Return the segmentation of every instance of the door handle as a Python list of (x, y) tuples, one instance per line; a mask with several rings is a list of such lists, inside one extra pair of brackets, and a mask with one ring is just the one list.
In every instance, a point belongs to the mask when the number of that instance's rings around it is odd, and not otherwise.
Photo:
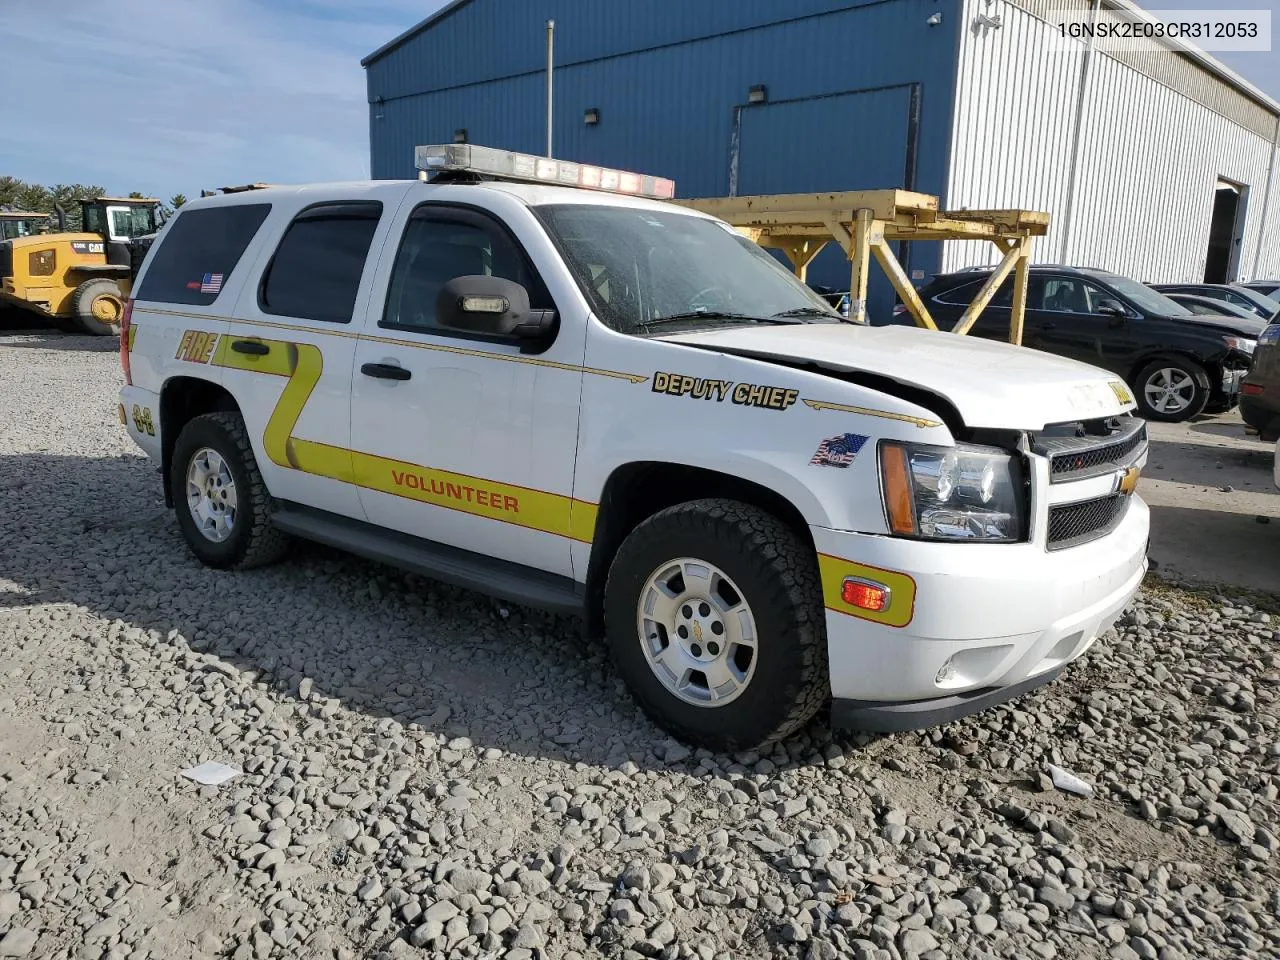
[(268, 345), (258, 341), (244, 340), (234, 340), (231, 345), (232, 349), (237, 352), (243, 354), (260, 356), (269, 354), (270, 350)]
[(393, 364), (379, 363), (364, 363), (361, 368), (362, 374), (375, 378), (402, 381), (411, 379), (411, 371), (402, 367)]
[(1049, 321), (1041, 324), (1041, 329), (1046, 330), (1051, 330), (1056, 328), (1056, 322)]

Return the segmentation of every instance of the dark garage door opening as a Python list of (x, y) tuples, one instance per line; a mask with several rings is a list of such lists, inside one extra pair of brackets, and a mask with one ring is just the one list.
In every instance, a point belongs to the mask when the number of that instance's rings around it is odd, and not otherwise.
[(1245, 187), (1220, 179), (1216, 184), (1209, 236), (1204, 282), (1214, 284), (1233, 282), (1238, 278), (1238, 262)]

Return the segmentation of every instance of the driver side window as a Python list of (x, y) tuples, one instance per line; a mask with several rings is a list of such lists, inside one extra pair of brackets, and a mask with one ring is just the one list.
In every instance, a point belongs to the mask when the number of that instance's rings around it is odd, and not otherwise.
[(529, 292), (531, 308), (551, 308), (550, 299), (528, 265), (522, 251), (497, 225), (480, 216), (464, 211), (441, 212), (425, 210), (414, 214), (407, 224), (392, 269), (384, 314), (379, 326), (458, 335), (458, 331), (439, 325), (436, 313), (436, 300), (441, 290), (449, 281), (462, 276), (495, 276), (521, 284)]

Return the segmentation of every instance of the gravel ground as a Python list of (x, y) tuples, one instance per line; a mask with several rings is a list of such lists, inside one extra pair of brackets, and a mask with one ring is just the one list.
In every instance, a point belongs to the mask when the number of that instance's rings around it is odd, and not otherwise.
[[(0, 337), (0, 890), (0, 957), (82, 958), (277, 957), (693, 958), (1120, 958), (1275, 957), (1280, 954), (1280, 730), (1274, 600), (1208, 595), (1153, 581), (1121, 625), (1056, 684), (1019, 702), (933, 732), (878, 738), (833, 735), (823, 723), (763, 755), (709, 756), (665, 739), (627, 699), (599, 647), (580, 640), (575, 622), (521, 610), (318, 548), (300, 547), (289, 563), (243, 575), (198, 567), (161, 504), (159, 477), (113, 420), (118, 365), (111, 344), (73, 336)], [(245, 773), (220, 787), (200, 787), (177, 774), (206, 759), (238, 765)], [(1090, 799), (1053, 790), (1044, 771), (1054, 762), (1097, 786)]]

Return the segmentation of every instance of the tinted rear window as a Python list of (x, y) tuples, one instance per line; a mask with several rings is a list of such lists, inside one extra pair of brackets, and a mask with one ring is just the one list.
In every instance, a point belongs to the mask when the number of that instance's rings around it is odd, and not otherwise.
[(372, 239), (382, 212), (382, 203), (374, 202), (345, 202), (317, 205), (301, 212), (288, 227), (262, 280), (260, 292), (260, 307), (264, 312), (288, 317), (342, 323), (350, 322)]
[(245, 250), (270, 211), (270, 204), (241, 204), (180, 211), (163, 232), (151, 255), (147, 273), (135, 296), (138, 300), (193, 305), (209, 305), (215, 302)]

